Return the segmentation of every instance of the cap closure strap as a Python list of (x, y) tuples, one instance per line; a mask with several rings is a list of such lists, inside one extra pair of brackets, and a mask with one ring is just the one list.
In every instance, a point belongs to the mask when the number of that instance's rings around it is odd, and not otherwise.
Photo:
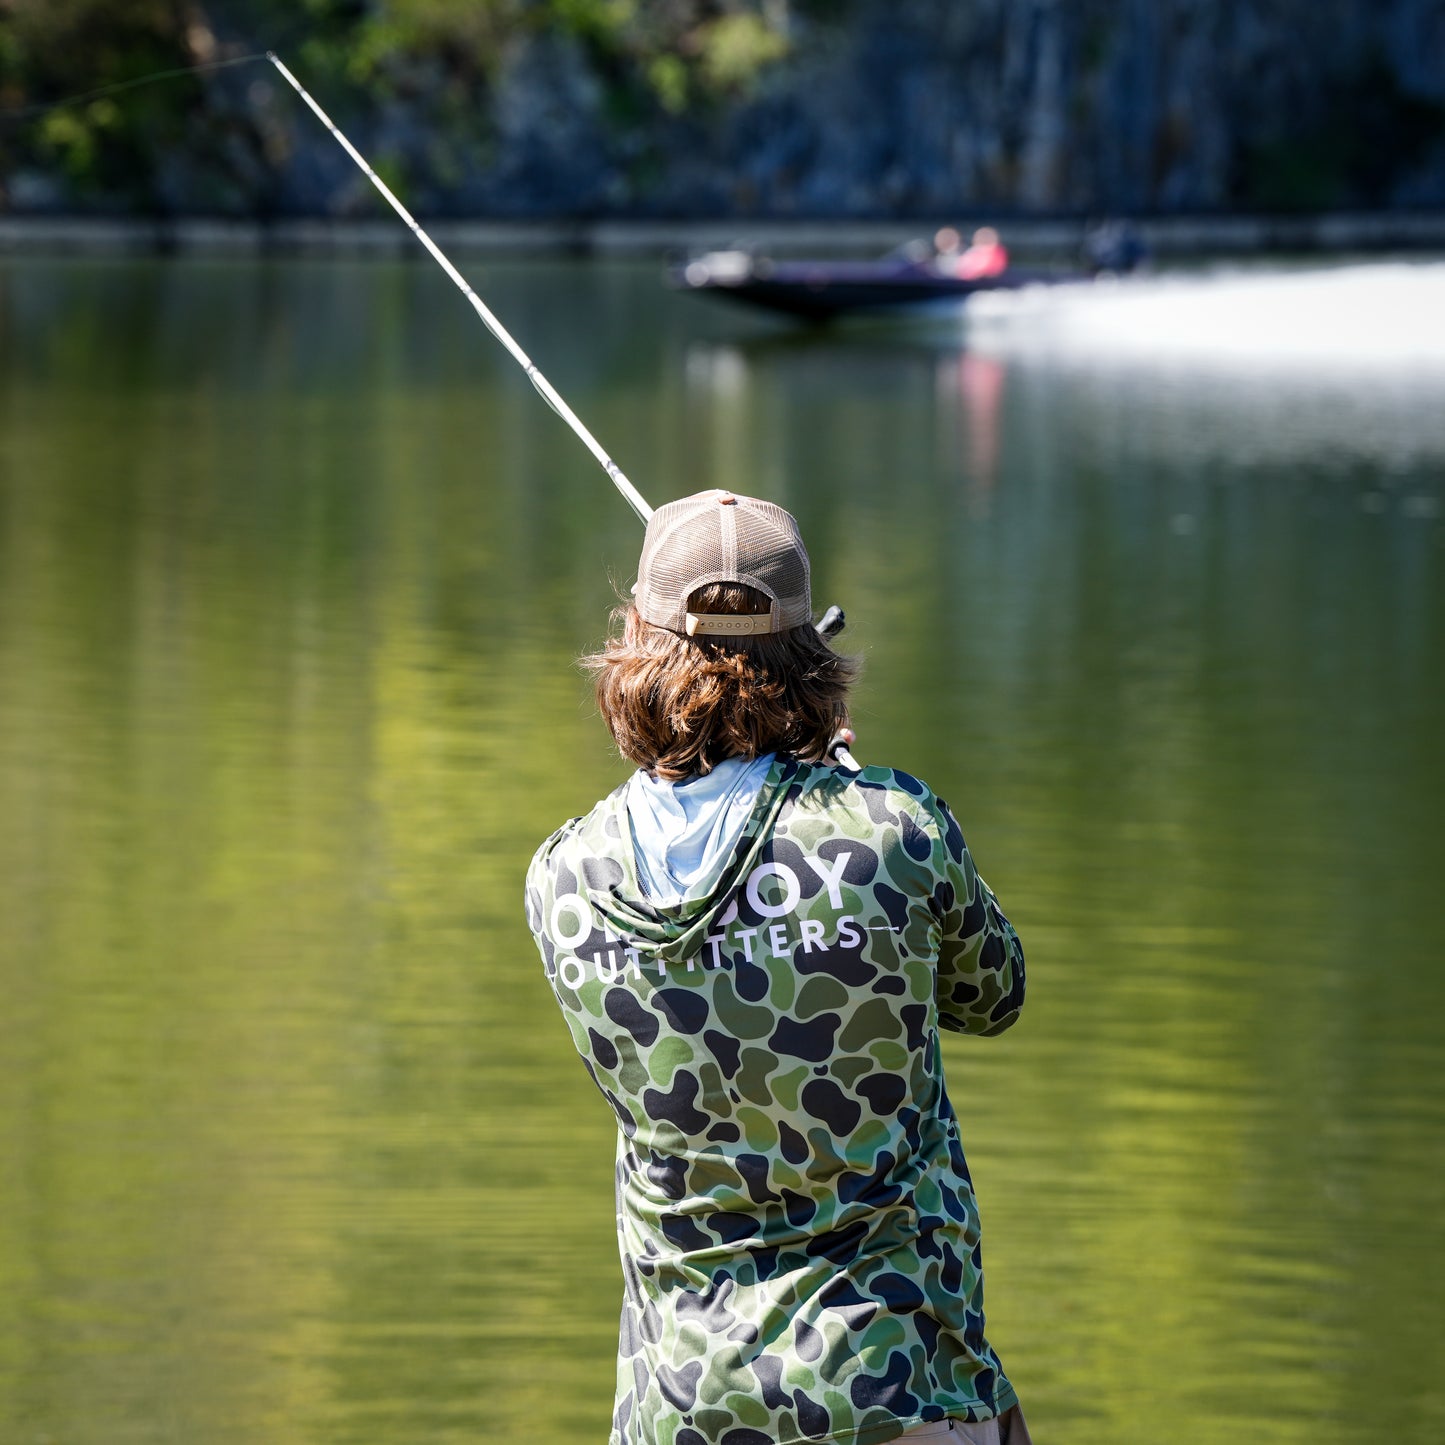
[(688, 636), (705, 635), (746, 636), (770, 633), (775, 629), (772, 614), (696, 614), (689, 612), (685, 614), (685, 629)]

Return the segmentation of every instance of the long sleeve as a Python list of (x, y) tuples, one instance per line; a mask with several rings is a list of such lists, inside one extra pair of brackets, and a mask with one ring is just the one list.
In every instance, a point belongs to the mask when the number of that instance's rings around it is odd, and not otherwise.
[(953, 1031), (987, 1036), (1001, 1033), (1013, 1024), (1022, 1009), (1026, 988), (1024, 954), (1018, 935), (1000, 908), (994, 895), (979, 875), (956, 820), (943, 800), (934, 798), (931, 811), (939, 832), (934, 851), (941, 875), (930, 903), (943, 928), (935, 988), (940, 1026)]

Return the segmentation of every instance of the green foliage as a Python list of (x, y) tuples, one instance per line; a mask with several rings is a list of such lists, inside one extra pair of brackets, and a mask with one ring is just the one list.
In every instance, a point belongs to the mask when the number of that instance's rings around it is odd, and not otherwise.
[(97, 99), (83, 108), (68, 108), (54, 111), (42, 118), (39, 127), (40, 141), (44, 150), (58, 159), (67, 177), (78, 182), (95, 175), (100, 152), (110, 138), (124, 132), (122, 109), (111, 99)]
[[(161, 0), (131, 0), (123, 6), (111, 0), (13, 0), (0, 11), (0, 64), (7, 106), (40, 104), (156, 70), (194, 63), (185, 28), (178, 23), (176, 7)], [(65, 177), (76, 194), (94, 197), (134, 197), (143, 187), (157, 146), (171, 142), (195, 100), (194, 87), (182, 82), (171, 96), (138, 90), (122, 104), (106, 100), (50, 111), (24, 130), (0, 134), (2, 168), (29, 162)]]
[(346, 72), (359, 84), (384, 76), (402, 60), (419, 57), (437, 57), (467, 73), (494, 76), (503, 46), (520, 23), (524, 8), (520, 0), (383, 0), (340, 41), (348, 57)]
[(658, 102), (667, 113), (675, 115), (685, 110), (688, 99), (688, 68), (680, 57), (675, 54), (664, 54), (656, 57), (647, 64), (646, 71), (647, 79)]
[(59, 110), (43, 118), (40, 128), (41, 143), (43, 150), (58, 158), (67, 174), (74, 178), (82, 178), (93, 170), (95, 159), (95, 136), (80, 112), (73, 110)]
[(357, 82), (380, 80), (414, 60), (432, 58), (494, 80), (509, 42), (527, 35), (565, 35), (581, 43), (616, 84), (641, 86), (665, 112), (677, 115), (703, 96), (735, 93), (746, 88), (765, 67), (787, 54), (786, 38), (764, 11), (742, 4), (720, 6), (712, 0), (678, 0), (648, 4), (635, 0), (381, 0), (340, 39), (348, 56), (346, 71)]
[[(786, 0), (370, 0), (256, 0), (226, 8), (201, 0), (0, 0), (0, 105), (24, 107), (233, 53), (273, 46), (292, 56), (344, 124), (362, 97), (425, 95), (429, 117), (449, 134), (457, 126), (475, 143), (485, 114), (476, 90), (498, 82), (510, 47), (529, 38), (564, 37), (582, 48), (603, 87), (609, 124), (641, 127), (746, 95), (765, 71), (788, 53)], [(202, 76), (129, 92), (122, 103), (67, 106), (0, 133), (0, 169), (34, 165), (68, 180), (72, 196), (83, 202), (152, 205), (169, 158), (225, 169), (240, 130), (254, 153), (276, 154), (275, 122), (246, 112), (237, 87)]]
[(788, 40), (758, 15), (742, 12), (723, 16), (699, 30), (701, 72), (712, 89), (719, 92), (737, 91), (749, 87), (768, 65), (782, 58), (788, 51)]
[(555, 23), (565, 30), (607, 48), (620, 48), (629, 27), (634, 23), (638, 7), (634, 0), (553, 0), (542, 20)]

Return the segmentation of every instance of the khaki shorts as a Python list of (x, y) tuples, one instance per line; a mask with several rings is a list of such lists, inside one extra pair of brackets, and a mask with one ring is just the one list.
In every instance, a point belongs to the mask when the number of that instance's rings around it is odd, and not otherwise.
[(1031, 1438), (1020, 1407), (1014, 1406), (996, 1419), (977, 1422), (950, 1419), (916, 1426), (897, 1438), (901, 1442), (928, 1442), (932, 1445), (1032, 1445)]

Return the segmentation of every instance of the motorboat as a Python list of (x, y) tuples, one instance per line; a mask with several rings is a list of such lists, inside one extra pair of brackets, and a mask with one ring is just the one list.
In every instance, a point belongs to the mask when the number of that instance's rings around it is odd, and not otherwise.
[(953, 301), (958, 303), (983, 290), (1006, 290), (1087, 280), (1091, 273), (1009, 266), (995, 276), (963, 278), (932, 258), (917, 258), (905, 253), (870, 261), (820, 260), (780, 261), (743, 250), (712, 251), (672, 267), (669, 276), (672, 284), (682, 290), (766, 309), (820, 324), (842, 316)]

